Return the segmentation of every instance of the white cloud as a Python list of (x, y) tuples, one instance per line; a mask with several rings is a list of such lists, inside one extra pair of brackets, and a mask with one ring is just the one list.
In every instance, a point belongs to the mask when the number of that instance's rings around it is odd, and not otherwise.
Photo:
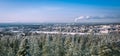
[(92, 17), (90, 16), (80, 16), (74, 19), (76, 20), (73, 21), (77, 22), (77, 20), (86, 19), (88, 19)]
[(74, 22), (77, 22), (81, 20), (81, 22), (84, 21), (91, 21), (88, 19), (95, 20), (93, 21), (98, 20), (102, 20), (100, 19), (105, 20), (112, 20), (110, 19), (115, 20), (116, 20), (120, 19), (120, 16), (116, 15), (115, 16), (111, 15), (112, 16), (80, 16), (74, 19)]

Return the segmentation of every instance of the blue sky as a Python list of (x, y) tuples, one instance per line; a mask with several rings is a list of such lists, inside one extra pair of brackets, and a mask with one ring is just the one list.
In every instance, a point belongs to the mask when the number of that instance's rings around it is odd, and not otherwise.
[(7, 22), (31, 22), (35, 23), (52, 22), (119, 22), (120, 20), (120, 0), (0, 0), (0, 22), (6, 23)]

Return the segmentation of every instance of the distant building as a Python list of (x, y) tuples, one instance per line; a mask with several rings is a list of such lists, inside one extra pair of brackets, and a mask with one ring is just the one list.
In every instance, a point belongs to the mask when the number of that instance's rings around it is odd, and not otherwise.
[(101, 27), (104, 29), (105, 29), (112, 28), (108, 25), (109, 26), (105, 25)]
[(0, 28), (0, 32), (1, 32), (5, 29), (2, 28)]
[(106, 34), (110, 32), (106, 29), (100, 29), (100, 33), (106, 33)]

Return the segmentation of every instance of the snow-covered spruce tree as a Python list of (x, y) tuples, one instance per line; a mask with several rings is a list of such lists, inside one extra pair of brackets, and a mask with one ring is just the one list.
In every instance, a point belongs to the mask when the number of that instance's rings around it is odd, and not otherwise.
[(43, 48), (42, 52), (42, 56), (51, 56), (50, 49), (50, 41), (48, 33), (45, 37), (46, 37), (45, 41), (45, 45), (43, 45), (43, 47), (41, 48)]
[[(55, 55), (53, 56), (64, 56), (64, 52), (65, 54), (64, 49), (64, 44), (62, 38), (63, 38), (61, 34), (57, 35), (55, 38), (57, 39), (54, 39), (55, 43), (54, 41), (55, 46), (53, 47), (55, 47), (54, 51)], [(54, 38), (54, 37), (53, 36), (53, 38)]]
[(21, 42), (17, 55), (18, 56), (31, 56), (29, 52), (29, 46), (28, 39), (26, 38), (24, 38)]

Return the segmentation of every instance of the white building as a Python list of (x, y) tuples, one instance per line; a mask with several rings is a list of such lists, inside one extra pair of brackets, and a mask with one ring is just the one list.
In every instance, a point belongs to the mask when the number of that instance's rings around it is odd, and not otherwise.
[(100, 29), (100, 33), (105, 33), (106, 34), (110, 32), (106, 29)]
[(112, 28), (108, 25), (107, 27), (107, 25), (103, 25), (102, 28), (105, 29)]

